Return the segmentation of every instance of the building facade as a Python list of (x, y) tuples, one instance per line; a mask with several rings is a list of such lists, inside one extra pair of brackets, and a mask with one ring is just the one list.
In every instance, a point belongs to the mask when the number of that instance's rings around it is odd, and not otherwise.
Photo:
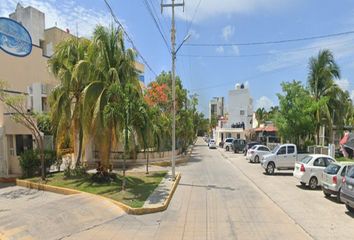
[(227, 126), (233, 128), (237, 126), (240, 128), (247, 129), (252, 128), (253, 108), (253, 101), (249, 89), (242, 84), (236, 84), (235, 89), (229, 91), (228, 96), (228, 121)]
[(211, 121), (212, 117), (216, 117), (218, 119), (223, 116), (224, 116), (224, 97), (213, 97), (209, 102), (209, 121)]

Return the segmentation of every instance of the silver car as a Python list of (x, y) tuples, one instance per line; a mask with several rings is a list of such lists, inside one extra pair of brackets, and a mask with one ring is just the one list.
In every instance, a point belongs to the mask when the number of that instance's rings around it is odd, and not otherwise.
[(340, 196), (342, 202), (345, 203), (346, 207), (347, 208), (349, 212), (354, 213), (354, 167), (353, 165), (347, 167), (346, 175), (343, 178), (343, 184), (341, 189)]
[(248, 160), (252, 163), (259, 163), (263, 156), (270, 153), (270, 151), (268, 147), (263, 145), (256, 145), (252, 147), (247, 151), (246, 158)]
[(331, 195), (335, 195), (337, 197), (337, 201), (341, 203), (340, 195), (340, 191), (342, 187), (342, 180), (345, 175), (348, 166), (350, 166), (354, 165), (354, 163), (344, 163), (334, 162), (327, 166), (324, 170), (322, 174), (322, 189), (325, 196), (328, 197)]

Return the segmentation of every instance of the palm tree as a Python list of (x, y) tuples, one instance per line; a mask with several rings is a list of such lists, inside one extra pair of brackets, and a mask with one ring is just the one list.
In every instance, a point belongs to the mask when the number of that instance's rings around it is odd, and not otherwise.
[(257, 128), (258, 127), (259, 127), (262, 122), (263, 124), (266, 119), (267, 112), (266, 111), (264, 108), (258, 108), (256, 111), (255, 116), (257, 120), (258, 124)]
[(94, 67), (93, 80), (83, 91), (83, 102), (85, 130), (85, 139), (91, 135), (100, 139), (99, 144), (99, 148), (102, 171), (104, 175), (109, 167), (110, 152), (112, 147), (112, 143), (117, 143), (122, 136), (124, 140), (123, 176), (122, 189), (125, 190), (125, 168), (127, 155), (129, 151), (129, 139), (134, 132), (135, 120), (139, 110), (138, 105), (139, 100), (142, 99), (142, 93), (134, 64), (136, 53), (131, 49), (125, 49), (122, 31), (111, 27), (108, 29), (98, 25), (95, 30), (89, 58)]
[(90, 64), (86, 60), (86, 54), (91, 41), (84, 39), (70, 38), (62, 42), (56, 47), (54, 54), (48, 62), (51, 70), (55, 77), (60, 80), (60, 84), (53, 91), (50, 97), (51, 115), (57, 147), (58, 148), (64, 140), (67, 133), (67, 129), (71, 129), (74, 151), (77, 155), (76, 162), (76, 167), (80, 164), (82, 153), (83, 131), (81, 119), (82, 114), (81, 93), (90, 80)]
[(327, 124), (330, 138), (332, 137), (332, 120), (331, 114), (328, 103), (331, 95), (338, 93), (338, 88), (334, 83), (334, 79), (340, 78), (340, 70), (334, 59), (334, 57), (330, 50), (323, 50), (319, 52), (317, 57), (310, 58), (309, 65), (308, 84), (310, 92), (316, 104), (315, 118), (316, 120), (316, 143), (319, 144), (319, 135), (320, 127), (323, 123), (323, 119), (326, 119)]

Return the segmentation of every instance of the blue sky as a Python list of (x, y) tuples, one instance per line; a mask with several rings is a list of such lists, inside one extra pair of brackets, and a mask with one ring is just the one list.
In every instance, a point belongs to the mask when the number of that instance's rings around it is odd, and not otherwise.
[[(349, 91), (354, 99), (354, 34), (325, 39), (273, 45), (228, 47), (215, 46), (211, 47), (197, 47), (185, 45), (180, 49), (177, 59), (177, 74), (181, 76), (184, 84), (191, 92), (199, 94), (200, 104), (200, 110), (206, 113), (209, 99), (215, 96), (228, 96), (228, 90), (233, 88), (236, 83), (246, 82), (253, 96), (255, 108), (262, 106), (267, 108), (277, 103), (277, 95), (281, 90), (280, 85), (282, 81), (300, 80), (306, 83), (308, 70), (307, 66), (309, 57), (317, 54), (320, 49), (328, 48), (332, 50), (341, 69), (342, 76), (338, 83), (342, 88)], [(218, 0), (186, 0), (185, 11), (177, 10), (177, 43), (181, 42), (189, 30), (192, 36), (187, 43), (220, 43), (253, 42), (279, 40), (321, 35), (354, 30), (354, 2), (350, 0), (333, 1), (327, 0)], [(170, 56), (158, 31), (142, 0), (109, 0), (117, 16), (124, 24), (138, 49), (146, 59), (156, 73), (172, 68)], [(103, 0), (67, 0), (63, 1), (49, 0), (21, 0), (24, 6), (31, 5), (38, 8), (46, 13), (46, 24), (48, 28), (56, 24), (62, 28), (69, 28), (73, 33), (78, 24), (79, 35), (90, 36), (92, 30), (96, 24), (109, 25), (113, 20), (110, 16)], [(169, 29), (171, 25), (170, 10), (166, 8), (162, 16), (159, 7), (160, 0), (148, 0), (154, 7), (161, 23), (165, 37), (169, 42), (170, 38)], [(0, 0), (0, 16), (6, 16), (15, 9), (17, 0)], [(154, 79), (154, 75), (146, 68), (145, 78), (147, 83)], [(199, 9), (195, 10), (200, 1)]]

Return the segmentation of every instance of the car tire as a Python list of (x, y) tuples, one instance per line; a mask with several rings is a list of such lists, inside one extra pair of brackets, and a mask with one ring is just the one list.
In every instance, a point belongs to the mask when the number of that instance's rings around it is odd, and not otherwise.
[(309, 181), (309, 187), (311, 190), (315, 190), (317, 188), (318, 182), (317, 178), (315, 177), (311, 177)]
[(254, 159), (255, 164), (256, 163), (257, 163), (261, 162), (259, 160), (259, 156), (257, 154)]
[(330, 193), (323, 192), (326, 198), (328, 198), (332, 195)]
[(226, 151), (229, 151), (229, 146), (226, 146), (225, 150), (226, 148)]
[(346, 207), (349, 212), (354, 213), (354, 208), (353, 208), (347, 204), (346, 203)]
[(273, 164), (272, 162), (268, 164), (266, 169), (266, 173), (269, 175), (274, 175), (275, 169), (275, 167), (274, 162)]

